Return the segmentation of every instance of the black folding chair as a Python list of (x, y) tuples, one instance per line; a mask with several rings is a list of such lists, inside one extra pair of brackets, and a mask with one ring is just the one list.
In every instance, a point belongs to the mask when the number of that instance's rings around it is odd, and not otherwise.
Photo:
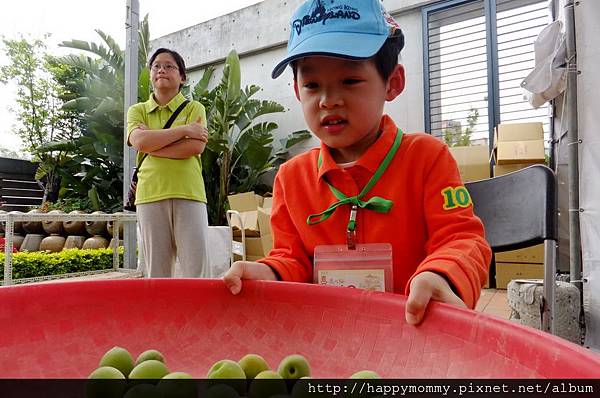
[(534, 165), (515, 172), (485, 180), (470, 182), (465, 184), (473, 200), (475, 214), (480, 217), (485, 227), (486, 237), (494, 252), (502, 252), (529, 247), (544, 242), (544, 300), (542, 316), (542, 329), (554, 334), (554, 318), (556, 259), (558, 234), (557, 225), (557, 204), (556, 177), (551, 169), (543, 165)]

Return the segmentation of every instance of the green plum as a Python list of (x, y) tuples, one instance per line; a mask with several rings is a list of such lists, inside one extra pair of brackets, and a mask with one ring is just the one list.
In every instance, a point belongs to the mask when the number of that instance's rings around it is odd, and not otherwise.
[(287, 386), (285, 381), (279, 373), (271, 370), (265, 370), (256, 375), (250, 384), (249, 393), (249, 398), (268, 398), (277, 395), (287, 394)]
[(152, 349), (143, 352), (138, 356), (136, 361), (135, 364), (136, 366), (143, 362), (147, 360), (157, 360), (161, 362), (165, 363), (165, 360), (163, 355), (159, 351)]
[(85, 386), (87, 398), (121, 398), (127, 385), (125, 376), (118, 369), (108, 366), (104, 366), (93, 371), (89, 376)]
[(104, 354), (101, 359), (99, 363), (99, 367), (109, 366), (118, 369), (127, 378), (134, 366), (133, 358), (129, 352), (125, 349), (121, 347), (115, 346)]
[(244, 371), (247, 379), (255, 379), (256, 375), (263, 371), (271, 369), (270, 368), (265, 360), (262, 356), (255, 354), (248, 354), (239, 360), (238, 363)]
[(208, 372), (207, 377), (209, 379), (246, 379), (245, 373), (241, 366), (236, 362), (232, 360), (225, 359), (215, 363)]
[(311, 373), (309, 364), (307, 360), (304, 356), (298, 354), (294, 354), (286, 357), (280, 362), (278, 369), (278, 373), (285, 379), (298, 379), (304, 377), (310, 377)]
[(246, 386), (246, 377), (244, 371), (236, 361), (225, 359), (215, 363), (210, 369), (207, 374), (207, 379), (224, 380), (224, 383), (232, 387), (241, 395), (245, 394)]
[(239, 398), (240, 396), (236, 390), (232, 387), (228, 385), (224, 384), (218, 384), (209, 388), (203, 396), (206, 398)]
[(140, 384), (131, 387), (123, 397), (124, 398), (163, 398), (160, 392), (155, 386), (151, 384), (144, 383)]
[(168, 374), (169, 374), (169, 370), (163, 362), (156, 360), (147, 360), (134, 367), (129, 376), (129, 380), (140, 380), (149, 379), (156, 380), (161, 379)]
[(381, 376), (377, 373), (373, 371), (369, 370), (362, 370), (357, 372), (350, 376), (350, 379), (381, 379)]
[(197, 395), (197, 386), (191, 375), (184, 372), (174, 372), (165, 376), (158, 382), (157, 387), (163, 398), (195, 398)]

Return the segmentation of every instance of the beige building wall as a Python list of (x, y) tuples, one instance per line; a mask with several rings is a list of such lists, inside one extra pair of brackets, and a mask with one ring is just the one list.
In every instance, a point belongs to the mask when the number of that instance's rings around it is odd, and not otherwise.
[[(152, 48), (166, 47), (178, 50), (186, 60), (186, 66), (190, 69), (189, 78), (192, 88), (200, 78), (205, 68), (210, 65), (215, 66), (216, 70), (211, 85), (216, 84), (221, 76), (223, 62), (229, 51), (235, 48), (240, 56), (243, 86), (253, 84), (260, 86), (263, 90), (255, 98), (274, 100), (286, 107), (286, 113), (265, 116), (266, 120), (278, 122), (279, 128), (275, 133), (276, 137), (285, 137), (288, 133), (306, 128), (298, 101), (294, 95), (292, 83), (293, 77), (289, 69), (276, 80), (271, 79), (270, 75), (274, 65), (286, 55), (286, 45), (289, 34), (288, 22), (291, 15), (302, 0), (266, 0), (259, 3), (235, 12), (156, 39), (151, 42)], [(405, 36), (405, 46), (401, 54), (401, 62), (405, 65), (407, 83), (404, 93), (394, 101), (386, 105), (385, 111), (393, 117), (398, 125), (406, 132), (422, 131), (424, 127), (423, 104), (423, 58), (421, 19), (420, 7), (433, 1), (405, 0), (384, 0), (385, 8), (399, 21)], [(318, 140), (314, 139), (295, 148), (296, 153), (318, 145)]]

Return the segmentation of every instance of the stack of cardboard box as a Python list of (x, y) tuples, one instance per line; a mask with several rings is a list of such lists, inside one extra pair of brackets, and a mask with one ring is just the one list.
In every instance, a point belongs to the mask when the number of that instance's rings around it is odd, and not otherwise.
[(457, 162), (461, 177), (464, 182), (486, 179), (490, 177), (489, 152), (488, 147), (484, 145), (473, 145), (475, 146), (452, 147), (448, 148)]
[[(247, 192), (228, 196), (230, 208), (239, 212), (243, 224), (245, 235), (245, 242), (246, 260), (253, 261), (265, 257), (271, 249), (273, 244), (270, 225), (270, 220), (272, 201), (272, 197), (263, 197), (252, 192)], [(238, 219), (233, 217), (231, 221), (235, 240), (241, 242), (241, 226)]]
[[(490, 159), (488, 145), (474, 145), (472, 146), (450, 147), (449, 149), (457, 163), (460, 175), (463, 182), (475, 181), (490, 178)], [(489, 281), (485, 284), (484, 288), (489, 288)]]
[[(493, 169), (494, 176), (503, 175), (537, 163), (545, 163), (544, 133), (542, 123), (516, 123), (512, 124), (499, 124), (495, 132), (494, 155), (496, 163)], [(544, 252), (543, 243), (529, 248), (495, 254), (496, 268), (496, 287), (504, 290), (512, 279), (543, 279), (543, 270)]]

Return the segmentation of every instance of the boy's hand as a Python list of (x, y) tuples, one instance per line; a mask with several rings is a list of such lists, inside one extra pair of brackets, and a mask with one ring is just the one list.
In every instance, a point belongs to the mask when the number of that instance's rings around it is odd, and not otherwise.
[(223, 278), (225, 284), (234, 295), (238, 294), (242, 288), (242, 279), (265, 280), (277, 280), (276, 275), (270, 267), (262, 263), (246, 261), (235, 261)]
[(411, 282), (409, 295), (406, 303), (405, 312), (405, 316), (407, 323), (415, 325), (420, 323), (424, 315), (430, 300), (434, 300), (464, 308), (467, 308), (466, 304), (455, 294), (446, 279), (442, 276), (433, 272), (426, 271), (415, 276)]

